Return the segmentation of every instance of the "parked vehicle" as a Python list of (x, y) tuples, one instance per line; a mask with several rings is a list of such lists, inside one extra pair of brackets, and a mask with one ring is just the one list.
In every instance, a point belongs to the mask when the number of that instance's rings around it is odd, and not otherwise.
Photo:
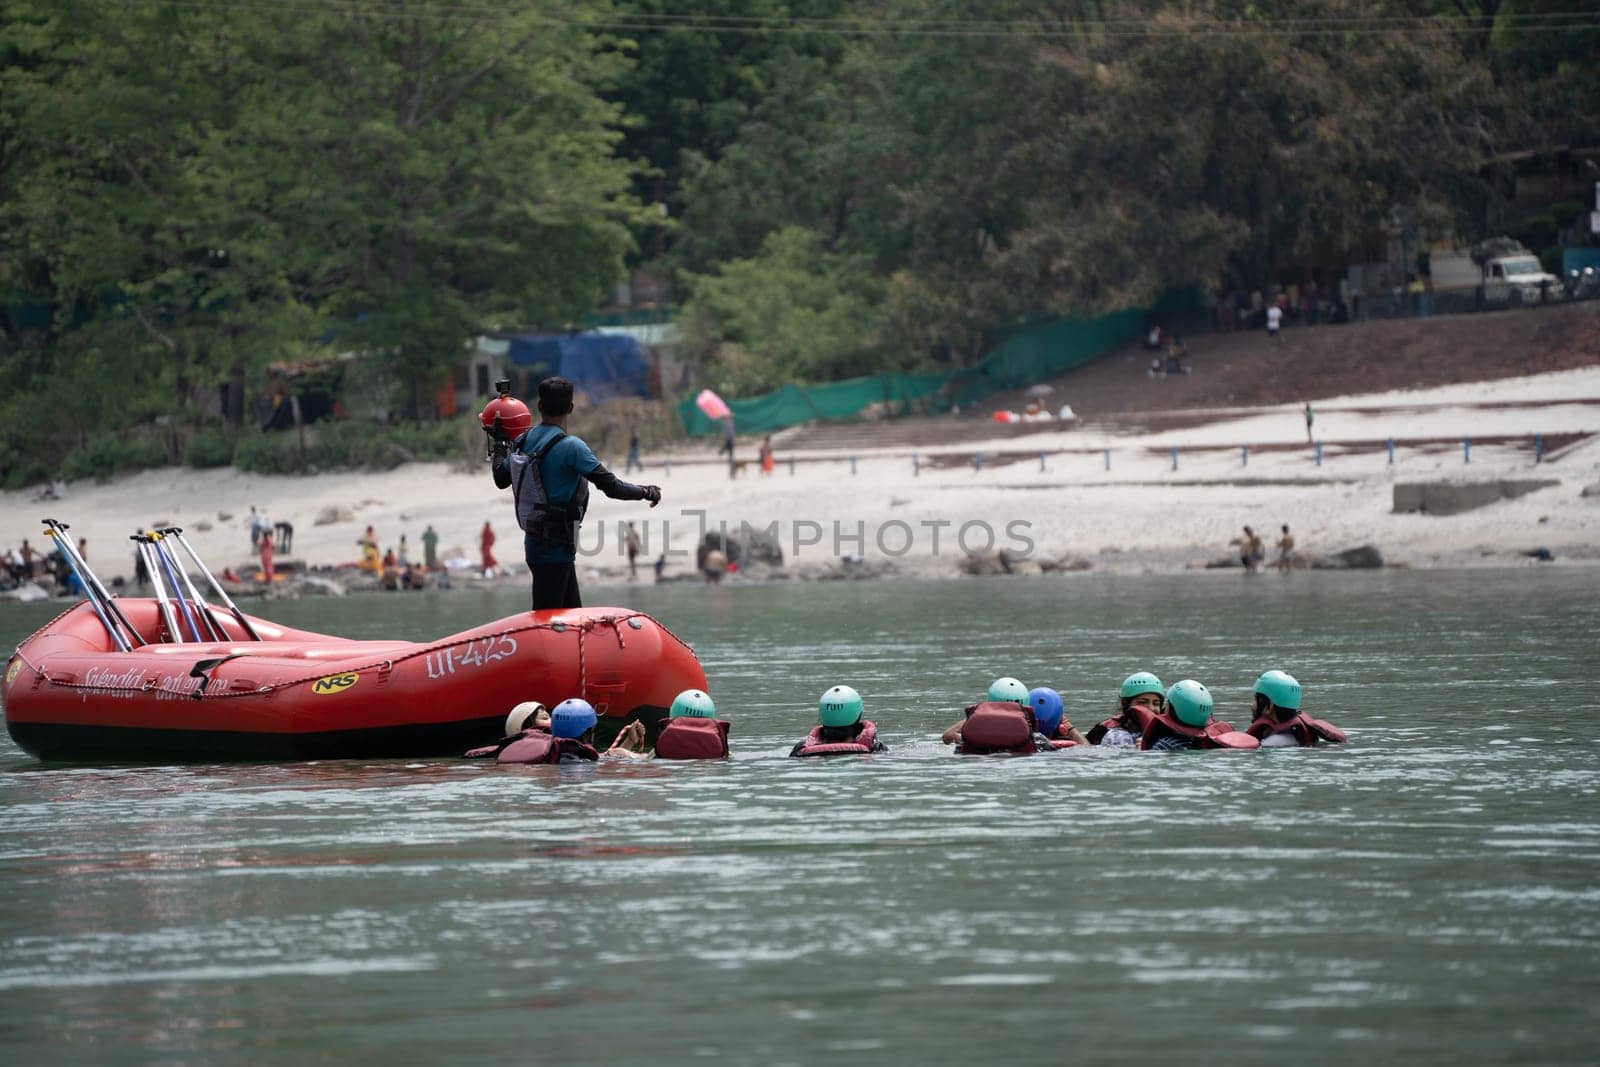
[(1518, 306), (1556, 301), (1566, 294), (1560, 278), (1545, 271), (1531, 252), (1503, 239), (1493, 242), (1499, 254), (1483, 256), (1483, 245), (1474, 253), (1433, 253), (1430, 259), (1432, 289), (1436, 297), (1447, 294), (1462, 294), (1476, 290), (1478, 300), (1485, 306)]

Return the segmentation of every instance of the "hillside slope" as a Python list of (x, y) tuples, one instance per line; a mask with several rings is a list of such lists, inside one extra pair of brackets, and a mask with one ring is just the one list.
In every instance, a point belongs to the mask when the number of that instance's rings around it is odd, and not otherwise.
[[(1428, 388), (1600, 365), (1600, 300), (1583, 303), (1494, 313), (1285, 329), (1282, 341), (1272, 342), (1263, 331), (1196, 335), (1186, 340), (1192, 375), (1152, 379), (1144, 373), (1152, 355), (1135, 344), (1051, 380), (1050, 407), (1071, 404), (1079, 419), (1074, 428), (1156, 429), (1174, 422), (1176, 412), (1196, 412), (1181, 419), (1186, 426), (1213, 417), (1197, 413), (1203, 409), (1289, 404), (1384, 391)], [(784, 450), (928, 446), (1047, 433), (1060, 427), (1053, 423), (998, 425), (989, 418), (994, 410), (1021, 410), (1026, 404), (1024, 389), (999, 393), (957, 416), (814, 424), (785, 431), (776, 442)]]

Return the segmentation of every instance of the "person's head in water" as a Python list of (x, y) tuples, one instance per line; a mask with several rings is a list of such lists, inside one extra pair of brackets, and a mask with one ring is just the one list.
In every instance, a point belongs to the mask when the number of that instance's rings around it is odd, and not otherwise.
[(592, 742), (593, 733), (598, 720), (595, 710), (587, 701), (576, 698), (570, 698), (559, 703), (551, 713), (551, 732), (556, 738), (571, 739), (586, 742)]
[(1029, 707), (1029, 690), (1017, 679), (1010, 677), (1001, 677), (990, 683), (985, 699), (990, 702), (1010, 702)]
[(1163, 706), (1164, 713), (1187, 726), (1198, 728), (1203, 727), (1210, 721), (1214, 704), (1212, 696), (1204, 685), (1196, 680), (1186, 679), (1175, 684), (1167, 690)]
[(528, 729), (549, 729), (551, 718), (548, 708), (539, 701), (526, 701), (516, 705), (508, 714), (505, 724), (505, 736), (510, 737)]
[(1152, 711), (1159, 711), (1165, 695), (1165, 688), (1159, 677), (1149, 671), (1141, 671), (1130, 675), (1124, 679), (1120, 688), (1120, 709), (1125, 713), (1136, 705), (1141, 705)]
[(574, 388), (571, 382), (559, 376), (552, 376), (544, 379), (539, 383), (537, 405), (540, 415), (547, 420), (562, 419), (573, 411), (573, 396)]
[(860, 725), (864, 710), (864, 703), (858, 692), (850, 686), (836, 685), (826, 690), (819, 699), (818, 711), (821, 739), (825, 742), (852, 740), (860, 731)]
[(708, 693), (697, 689), (681, 691), (675, 698), (669, 709), (669, 719), (698, 718), (715, 719), (716, 715), (715, 703)]
[(1037, 731), (1047, 737), (1053, 737), (1057, 732), (1064, 717), (1064, 702), (1058, 691), (1049, 687), (1037, 687), (1029, 691), (1029, 706), (1033, 709)]
[(1273, 721), (1286, 722), (1299, 713), (1302, 700), (1302, 688), (1294, 677), (1281, 670), (1269, 670), (1259, 676), (1253, 688), (1252, 709), (1253, 718), (1270, 717)]
[(1247, 525), (1243, 527), (1243, 531), (1246, 537), (1249, 538), (1253, 536), (1253, 532), (1251, 528)]

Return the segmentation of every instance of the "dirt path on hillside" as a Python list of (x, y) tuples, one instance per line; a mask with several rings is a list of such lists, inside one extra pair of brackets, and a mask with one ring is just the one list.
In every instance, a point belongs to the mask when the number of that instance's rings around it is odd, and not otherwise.
[[(1052, 404), (1070, 403), (1081, 417), (1163, 410), (1298, 403), (1337, 396), (1436, 386), (1570, 369), (1600, 364), (1600, 301), (1475, 315), (1370, 322), (1352, 325), (1288, 328), (1276, 344), (1262, 332), (1199, 335), (1185, 339), (1194, 373), (1188, 376), (1151, 380), (1144, 375), (1151, 355), (1135, 346), (1053, 379)], [(982, 415), (999, 408), (1020, 409), (1025, 402), (1020, 393), (1006, 393), (984, 402)]]

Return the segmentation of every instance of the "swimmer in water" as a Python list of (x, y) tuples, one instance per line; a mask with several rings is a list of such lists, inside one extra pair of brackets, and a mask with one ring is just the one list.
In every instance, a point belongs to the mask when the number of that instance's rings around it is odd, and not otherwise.
[(1148, 715), (1159, 713), (1166, 691), (1159, 677), (1147, 670), (1128, 675), (1123, 681), (1120, 690), (1120, 710), (1118, 714), (1095, 725), (1085, 734), (1088, 744), (1110, 747), (1137, 748)]
[[(1015, 703), (1030, 709), (1028, 688), (1018, 680), (1010, 677), (1000, 677), (990, 684), (984, 700), (988, 702), (1006, 702)], [(962, 720), (953, 724), (941, 736), (942, 743), (952, 745), (960, 742), (966, 720), (965, 715)], [(965, 709), (968, 715), (977, 705), (975, 704)]]
[(835, 685), (823, 693), (819, 701), (818, 724), (807, 737), (796, 744), (789, 753), (791, 757), (807, 757), (852, 754), (866, 754), (888, 752), (887, 746), (877, 738), (877, 729), (873, 722), (864, 718), (864, 704), (858, 692), (850, 686)]
[(1252, 721), (1246, 732), (1258, 739), (1262, 748), (1293, 747), (1311, 747), (1321, 742), (1344, 743), (1348, 736), (1336, 726), (1304, 714), (1302, 710), (1302, 688), (1294, 677), (1281, 670), (1269, 670), (1259, 676), (1253, 688)]

